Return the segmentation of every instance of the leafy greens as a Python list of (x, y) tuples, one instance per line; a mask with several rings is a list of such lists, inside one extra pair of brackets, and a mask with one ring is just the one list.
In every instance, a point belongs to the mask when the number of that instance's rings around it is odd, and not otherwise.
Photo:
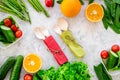
[(54, 67), (52, 67), (47, 70), (41, 70), (37, 72), (33, 79), (34, 80), (34, 79), (36, 75), (39, 80), (90, 80), (91, 77), (89, 73), (88, 67), (85, 63), (81, 62), (74, 62), (72, 65), (69, 61), (68, 63), (64, 64), (61, 66), (60, 66), (56, 71)]

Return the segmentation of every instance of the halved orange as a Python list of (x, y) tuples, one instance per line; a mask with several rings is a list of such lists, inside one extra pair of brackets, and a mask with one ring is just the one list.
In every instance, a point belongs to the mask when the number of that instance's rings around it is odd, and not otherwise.
[(85, 11), (85, 15), (88, 20), (92, 22), (96, 22), (100, 21), (103, 17), (104, 16), (104, 12), (102, 6), (98, 3), (92, 3), (88, 5)]
[(38, 54), (31, 53), (27, 55), (24, 57), (23, 64), (23, 66), (26, 72), (27, 71), (29, 73), (36, 73), (39, 69), (40, 71), (40, 69), (42, 65), (42, 61), (40, 57), (41, 56), (36, 55)]

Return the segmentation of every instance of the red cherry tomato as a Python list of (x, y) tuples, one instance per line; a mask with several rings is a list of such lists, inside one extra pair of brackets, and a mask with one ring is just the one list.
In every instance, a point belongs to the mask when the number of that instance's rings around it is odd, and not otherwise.
[(25, 80), (32, 80), (33, 76), (30, 74), (25, 74), (24, 79)]
[(20, 38), (22, 35), (22, 31), (21, 30), (17, 30), (15, 33), (16, 38)]
[(101, 51), (101, 54), (100, 54), (103, 59), (104, 59), (108, 58), (109, 54), (107, 50), (105, 50)]
[(52, 7), (53, 5), (53, 1), (51, 0), (45, 0), (45, 5), (48, 7)]
[(8, 18), (3, 21), (5, 26), (10, 27), (12, 24), (12, 20), (9, 18)]
[(16, 26), (16, 25), (13, 24), (11, 27), (12, 31), (16, 32), (18, 29)]
[(112, 51), (116, 53), (116, 51), (117, 53), (120, 49), (119, 45), (116, 44), (112, 46), (111, 49)]

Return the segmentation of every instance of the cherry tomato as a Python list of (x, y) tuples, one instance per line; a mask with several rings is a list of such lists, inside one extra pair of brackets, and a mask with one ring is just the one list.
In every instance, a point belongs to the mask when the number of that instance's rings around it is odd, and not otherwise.
[(111, 49), (112, 51), (116, 53), (116, 51), (117, 53), (120, 49), (119, 45), (116, 44), (112, 46)]
[(9, 18), (8, 18), (3, 21), (5, 26), (10, 27), (12, 24), (12, 20)]
[(53, 0), (45, 0), (45, 5), (48, 7), (52, 7), (53, 5)]
[(105, 50), (101, 51), (101, 54), (100, 54), (103, 59), (104, 59), (108, 58), (109, 54), (107, 50)]
[(25, 74), (24, 76), (24, 80), (32, 80), (33, 76), (30, 74)]
[(21, 30), (17, 30), (15, 33), (16, 38), (20, 38), (22, 35), (22, 31)]
[(11, 27), (12, 31), (16, 32), (18, 29), (16, 26), (16, 25), (13, 24)]

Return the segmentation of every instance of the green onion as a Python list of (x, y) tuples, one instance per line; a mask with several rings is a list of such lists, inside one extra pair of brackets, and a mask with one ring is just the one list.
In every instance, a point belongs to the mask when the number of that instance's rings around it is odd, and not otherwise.
[(27, 9), (23, 1), (24, 0), (0, 0), (0, 11), (6, 13), (8, 13), (14, 15), (19, 18), (25, 21), (27, 21), (31, 22), (29, 14)]
[(28, 0), (28, 1), (37, 12), (42, 12), (47, 16), (45, 17), (50, 17), (50, 15), (48, 13), (39, 1), (40, 0)]

